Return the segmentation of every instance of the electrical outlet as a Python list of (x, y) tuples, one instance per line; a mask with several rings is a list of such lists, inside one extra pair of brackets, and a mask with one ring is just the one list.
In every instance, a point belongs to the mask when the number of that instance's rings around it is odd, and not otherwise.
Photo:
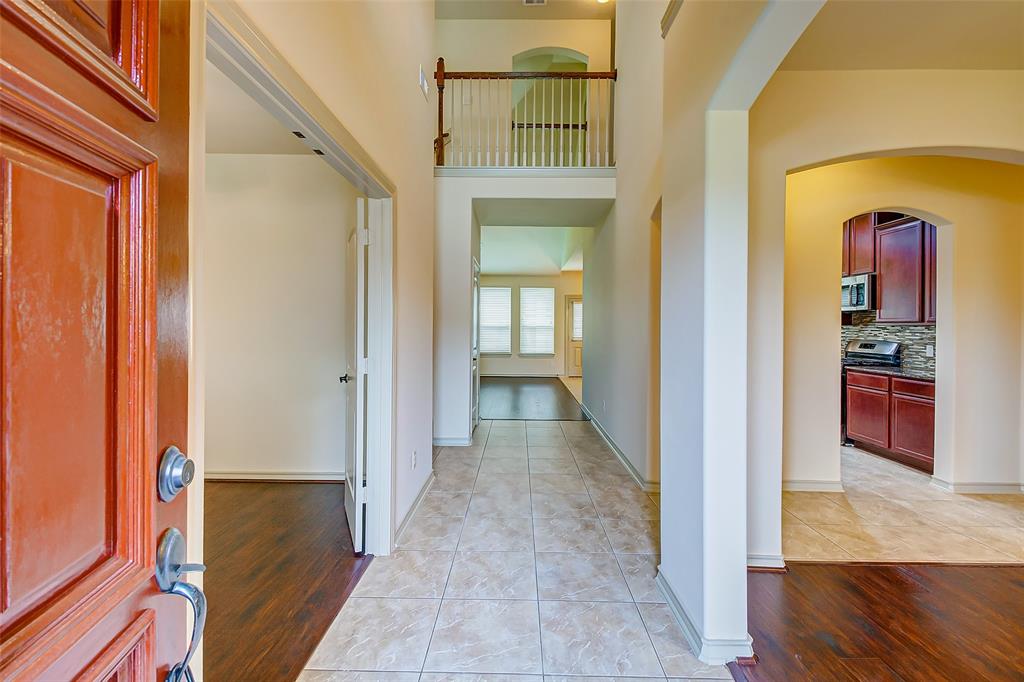
[(417, 467), (417, 452), (415, 449), (412, 453), (411, 458), (411, 468), (414, 469)]
[(925, 353), (926, 357), (935, 357), (935, 347), (931, 344), (927, 344), (925, 349)]

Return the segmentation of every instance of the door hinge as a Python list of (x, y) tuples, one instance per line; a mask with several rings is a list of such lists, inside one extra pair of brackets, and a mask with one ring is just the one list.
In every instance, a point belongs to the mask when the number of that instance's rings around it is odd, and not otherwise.
[(360, 358), (357, 362), (357, 367), (359, 372), (364, 375), (369, 373), (369, 358)]
[(372, 244), (371, 239), (370, 230), (364, 229), (359, 231), (359, 242), (360, 246), (366, 246)]

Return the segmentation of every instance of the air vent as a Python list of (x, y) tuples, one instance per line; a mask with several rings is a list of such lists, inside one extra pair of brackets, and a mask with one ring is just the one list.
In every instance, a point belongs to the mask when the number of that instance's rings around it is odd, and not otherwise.
[(294, 135), (298, 138), (303, 139), (305, 139), (305, 135), (299, 131), (292, 131)]
[(313, 149), (313, 152), (318, 155), (324, 155), (324, 152), (318, 149)]
[(543, 6), (547, 4), (547, 0), (522, 0), (524, 6)]

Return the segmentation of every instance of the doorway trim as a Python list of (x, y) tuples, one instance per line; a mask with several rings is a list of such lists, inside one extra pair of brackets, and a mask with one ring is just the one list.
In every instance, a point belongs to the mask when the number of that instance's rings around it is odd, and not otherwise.
[[(581, 369), (579, 374), (571, 374), (570, 369), (571, 364), (570, 356), (572, 349), (572, 345), (576, 340), (572, 339), (573, 317), (573, 303), (579, 301), (582, 305), (583, 299), (583, 294), (566, 294), (565, 301), (564, 338), (563, 337), (564, 350), (563, 375), (567, 377), (582, 377), (582, 361), (581, 364)], [(583, 343), (581, 338), (578, 343)]]
[[(395, 186), (319, 97), (232, 0), (208, 4), (193, 24), (195, 40), (192, 87), (199, 90), (191, 95), (193, 116), (204, 111), (204, 94), (201, 72), (207, 58), (290, 130), (302, 132), (305, 142), (367, 198), (367, 227), (370, 232), (368, 287), (368, 367), (370, 375), (366, 408), (367, 488), (365, 547), (367, 554), (389, 555), (394, 545), (394, 486), (394, 302), (393, 295)], [(205, 332), (199, 292), (205, 279), (202, 219), (203, 201), (191, 202), (192, 220), (190, 254), (194, 272), (190, 294), (192, 309), (190, 424), (197, 426), (190, 444), (201, 475), (204, 468), (202, 440), (204, 400)], [(201, 197), (204, 191), (204, 148), (190, 150), (194, 173), (193, 195)], [(189, 529), (202, 526), (203, 505), (200, 494), (189, 498)], [(201, 556), (201, 540), (198, 547), (190, 541), (190, 556)], [(197, 138), (205, 140), (204, 123), (193, 120), (193, 129), (204, 130)]]

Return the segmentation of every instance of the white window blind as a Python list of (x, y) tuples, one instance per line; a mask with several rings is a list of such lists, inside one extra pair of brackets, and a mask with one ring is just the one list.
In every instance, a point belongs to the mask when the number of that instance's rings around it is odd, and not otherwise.
[(574, 341), (582, 341), (583, 337), (583, 305), (582, 301), (574, 300), (571, 307), (571, 339)]
[(544, 288), (522, 287), (520, 291), (520, 355), (539, 354), (554, 354), (554, 288)]
[(481, 287), (479, 305), (480, 334), (479, 339), (481, 353), (511, 353), (511, 288), (505, 287)]

